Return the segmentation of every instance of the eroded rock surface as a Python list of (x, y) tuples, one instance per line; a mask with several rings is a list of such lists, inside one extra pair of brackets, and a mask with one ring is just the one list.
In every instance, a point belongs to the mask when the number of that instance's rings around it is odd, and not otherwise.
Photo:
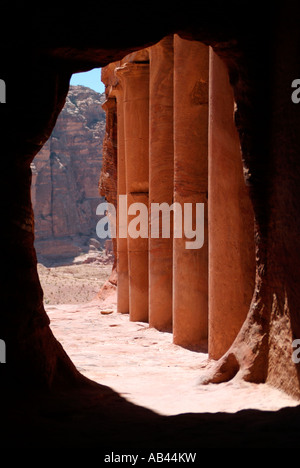
[(101, 106), (104, 100), (103, 96), (89, 88), (81, 86), (70, 86), (65, 105), (60, 115), (49, 139), (35, 158), (31, 166), (33, 176), (32, 181), (32, 197), (35, 216), (35, 245), (39, 259), (45, 261), (54, 260), (60, 257), (74, 257), (89, 247), (90, 239), (96, 237), (96, 225), (99, 218), (96, 214), (96, 208), (102, 199), (99, 194), (98, 182), (102, 164), (102, 147), (105, 125), (105, 115)]

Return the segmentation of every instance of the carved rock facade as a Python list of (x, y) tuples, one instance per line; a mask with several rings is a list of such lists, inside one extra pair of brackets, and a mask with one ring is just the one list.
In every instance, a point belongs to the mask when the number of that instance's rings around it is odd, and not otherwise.
[[(118, 282), (118, 311), (128, 313), (133, 321), (143, 320), (159, 330), (172, 331), (174, 343), (194, 349), (207, 349), (211, 358), (218, 359), (226, 353), (234, 341), (248, 313), (254, 289), (255, 271), (254, 232), (254, 214), (244, 179), (238, 135), (234, 122), (234, 100), (225, 65), (217, 55), (204, 44), (185, 40), (176, 35), (169, 35), (155, 45), (124, 57), (121, 61), (110, 64), (102, 70), (102, 81), (106, 84), (107, 140), (111, 141), (111, 134), (115, 135), (115, 156), (118, 168), (116, 196), (119, 220), (123, 216), (119, 195), (127, 195), (128, 208), (132, 203), (141, 202), (148, 207), (149, 221), (147, 238), (117, 235), (116, 249)], [(204, 242), (201, 248), (186, 249), (187, 236), (180, 238), (173, 233), (171, 221), (170, 237), (163, 237), (161, 223), (159, 237), (151, 236), (151, 208), (153, 203), (171, 206), (173, 202), (179, 205), (183, 216), (186, 204), (204, 204)], [(128, 227), (132, 218), (128, 213)]]

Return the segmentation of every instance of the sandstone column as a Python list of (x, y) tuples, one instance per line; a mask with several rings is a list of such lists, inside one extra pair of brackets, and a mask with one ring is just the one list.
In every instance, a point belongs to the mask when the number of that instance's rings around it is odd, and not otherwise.
[[(120, 217), (119, 212), (120, 207), (119, 204), (120, 195), (126, 195), (126, 175), (125, 152), (124, 129), (123, 89), (119, 83), (114, 89), (114, 95), (116, 96), (117, 108), (117, 188), (117, 227), (116, 231), (117, 237), (117, 272), (118, 276), (117, 289), (117, 311), (120, 313), (129, 313), (129, 290), (128, 267), (128, 258), (127, 239), (119, 236)], [(127, 217), (120, 218), (126, 221)], [(120, 227), (126, 229), (127, 225)]]
[(243, 176), (242, 162), (238, 135), (234, 122), (234, 101), (226, 67), (222, 60), (210, 49), (209, 119), (209, 265), (209, 355), (214, 359), (218, 359), (229, 349), (246, 317), (254, 289), (255, 265), (254, 240), (254, 217)]
[(173, 267), (173, 327), (174, 343), (191, 348), (207, 346), (208, 322), (208, 249), (207, 226), (208, 142), (208, 60), (209, 54), (208, 47), (198, 42), (186, 41), (175, 35), (174, 40), (174, 202), (178, 202), (182, 207), (184, 213), (184, 203), (205, 203), (205, 217), (204, 224), (205, 228), (204, 245), (198, 249), (187, 249), (185, 243), (189, 239), (174, 238)]
[[(143, 204), (148, 210), (149, 174), (149, 63), (128, 62), (115, 70), (121, 82), (124, 95), (124, 132), (126, 167), (126, 187), (128, 207), (137, 202)], [(129, 296), (130, 321), (148, 321), (148, 232), (146, 237), (133, 238), (128, 235), (127, 242), (128, 250)], [(140, 214), (136, 211), (136, 216), (128, 215), (128, 227), (134, 218)]]
[[(149, 49), (150, 53), (150, 70), (149, 145), (149, 213), (150, 213), (152, 203), (172, 205), (173, 193), (173, 167), (174, 161), (173, 138), (173, 35), (166, 37), (157, 44)], [(168, 238), (162, 238), (161, 219), (157, 238), (149, 236), (149, 325), (163, 331), (171, 331), (172, 327), (172, 229)]]

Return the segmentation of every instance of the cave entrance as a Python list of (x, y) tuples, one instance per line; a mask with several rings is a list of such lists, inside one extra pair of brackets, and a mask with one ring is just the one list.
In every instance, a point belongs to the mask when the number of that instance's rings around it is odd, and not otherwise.
[[(102, 197), (118, 206), (118, 195), (126, 195), (131, 203), (173, 203), (201, 203), (205, 205), (205, 248), (187, 250), (184, 246), (186, 239), (169, 238), (129, 240), (116, 235), (114, 250), (117, 266), (117, 282), (112, 262), (106, 271), (103, 286), (96, 279), (97, 299), (79, 304), (46, 305), (52, 330), (80, 372), (95, 381), (109, 386), (135, 403), (165, 414), (199, 411), (200, 406), (207, 411), (235, 411), (247, 407), (269, 409), (267, 402), (256, 404), (256, 388), (245, 383), (244, 389), (231, 383), (218, 386), (218, 392), (209, 393), (195, 386), (200, 369), (205, 367), (210, 359), (218, 359), (229, 349), (247, 314), (253, 293), (254, 275), (253, 215), (243, 176), (239, 142), (234, 123), (234, 99), (225, 65), (206, 45), (172, 36), (165, 38), (155, 46), (135, 52), (101, 70), (106, 94), (99, 100), (87, 127), (96, 130), (98, 113), (105, 117), (105, 124), (100, 127), (103, 143), (103, 157), (100, 183), (90, 180), (92, 165), (88, 160), (94, 147), (87, 147), (79, 133), (79, 124), (75, 122), (76, 107), (75, 98), (68, 98), (73, 111), (72, 130), (76, 129), (76, 135), (68, 133), (65, 118), (64, 131), (55, 133), (54, 147), (49, 151), (49, 170), (53, 182), (56, 169), (67, 174), (59, 149), (59, 142), (79, 145), (78, 167), (88, 172), (85, 193), (99, 185)], [(65, 212), (58, 215), (57, 221), (64, 219), (73, 211), (67, 207), (66, 186), (61, 191)], [(81, 217), (88, 212), (81, 195), (79, 200)], [(55, 194), (52, 188), (50, 200), (54, 207)], [(92, 274), (88, 272), (87, 283), (91, 284)], [(93, 236), (97, 226), (94, 219)]]
[[(103, 68), (101, 72), (105, 92), (99, 93), (90, 88), (96, 78), (97, 87), (100, 82), (100, 69), (72, 76), (66, 102), (50, 138), (34, 161), (33, 194), (36, 222), (36, 246), (46, 309), (51, 321), (51, 328), (79, 370), (93, 380), (106, 384), (139, 404), (149, 405), (161, 412), (176, 412), (174, 401), (178, 411), (194, 411), (199, 402), (188, 379), (196, 381), (198, 369), (205, 365), (209, 356), (216, 359), (228, 349), (246, 314), (251, 298), (244, 288), (249, 285), (248, 263), (252, 261), (251, 229), (247, 220), (251, 214), (246, 192), (243, 188), (241, 157), (233, 119), (234, 102), (225, 67), (206, 45), (171, 35), (149, 48), (139, 50)], [(125, 238), (119, 235), (119, 230), (112, 246), (114, 255), (107, 250), (107, 241), (96, 236), (97, 205), (105, 199), (116, 207), (118, 222), (121, 216), (120, 196), (126, 196), (129, 205), (144, 203), (152, 214), (150, 202), (158, 204), (196, 204), (205, 206), (205, 241), (199, 249), (186, 249), (187, 238), (176, 238), (171, 228), (167, 237)], [(183, 401), (178, 404), (178, 398), (170, 399), (170, 384), (177, 392), (181, 381)], [(127, 229), (132, 218), (127, 212), (125, 216)]]

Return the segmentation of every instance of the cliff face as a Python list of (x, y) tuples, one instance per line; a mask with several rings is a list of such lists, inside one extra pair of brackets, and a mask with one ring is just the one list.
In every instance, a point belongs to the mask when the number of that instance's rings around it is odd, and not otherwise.
[(81, 86), (70, 86), (65, 105), (57, 120), (55, 127), (50, 137), (42, 149), (36, 156), (31, 166), (32, 174), (32, 199), (35, 216), (35, 246), (39, 261), (54, 260), (64, 257), (72, 257), (87, 249), (91, 238), (96, 238), (96, 225), (99, 218), (96, 214), (96, 207), (102, 200), (99, 194), (98, 184), (102, 163), (102, 145), (105, 128), (105, 114), (102, 108), (104, 96), (88, 88)]
[[(115, 99), (106, 99), (105, 103), (103, 107), (106, 113), (106, 124), (105, 133), (103, 141), (103, 159), (102, 168), (99, 181), (99, 190), (101, 195), (110, 203), (114, 205), (117, 210), (117, 120), (116, 103)], [(113, 274), (110, 279), (110, 281), (116, 283), (116, 278), (114, 273), (116, 273), (116, 264), (117, 254), (116, 256), (117, 247), (116, 238), (113, 238), (112, 240), (106, 243), (112, 250), (114, 254)]]

